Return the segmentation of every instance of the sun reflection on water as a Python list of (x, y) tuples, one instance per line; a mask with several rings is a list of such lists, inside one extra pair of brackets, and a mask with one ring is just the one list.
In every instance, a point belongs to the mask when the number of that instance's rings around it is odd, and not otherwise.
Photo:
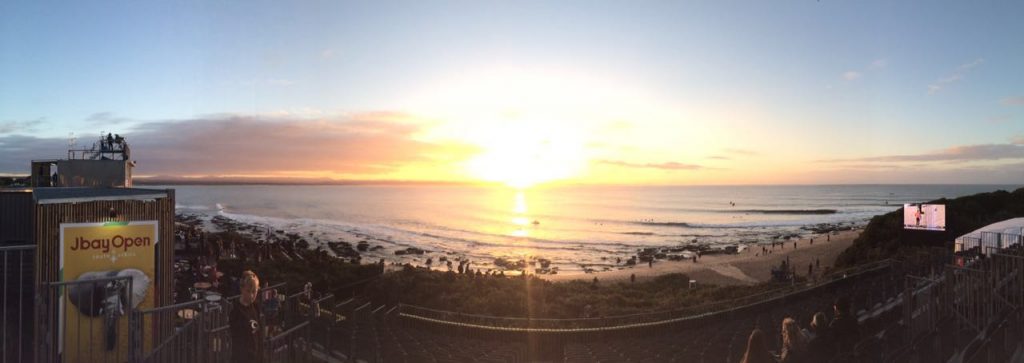
[(515, 237), (528, 237), (529, 233), (527, 228), (530, 224), (530, 220), (526, 214), (528, 210), (526, 201), (525, 192), (520, 190), (515, 193), (515, 201), (513, 211), (515, 215), (512, 219), (515, 229), (508, 234)]

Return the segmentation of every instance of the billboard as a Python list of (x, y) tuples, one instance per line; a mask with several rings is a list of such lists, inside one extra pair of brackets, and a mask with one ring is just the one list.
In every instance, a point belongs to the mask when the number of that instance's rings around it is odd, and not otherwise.
[(904, 204), (903, 212), (904, 216), (904, 229), (936, 231), (945, 231), (946, 225), (946, 216), (945, 205), (939, 204)]
[[(155, 279), (156, 247), (159, 235), (157, 221), (138, 221), (132, 222), (84, 223), (65, 223), (60, 225), (60, 280), (70, 282), (61, 292), (59, 311), (58, 351), (66, 362), (127, 361), (129, 335), (127, 314), (133, 309), (147, 309), (155, 307), (153, 283)], [(99, 278), (126, 277), (131, 279), (130, 289), (120, 280), (104, 282), (87, 282)], [(150, 334), (144, 334), (145, 339), (151, 339)]]

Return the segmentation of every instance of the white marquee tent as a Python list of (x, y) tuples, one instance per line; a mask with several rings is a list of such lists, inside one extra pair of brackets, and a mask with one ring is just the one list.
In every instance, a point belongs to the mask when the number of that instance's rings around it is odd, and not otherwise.
[(1024, 217), (1005, 220), (991, 224), (956, 238), (954, 245), (954, 252), (968, 250), (975, 247), (981, 247), (982, 253), (988, 254), (999, 248), (1005, 248), (1015, 244), (1022, 244), (1022, 235), (1024, 235)]

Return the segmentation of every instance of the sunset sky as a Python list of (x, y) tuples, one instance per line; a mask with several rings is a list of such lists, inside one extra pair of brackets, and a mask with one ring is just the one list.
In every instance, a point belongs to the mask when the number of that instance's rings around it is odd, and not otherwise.
[(327, 178), (351, 180), (494, 181), (517, 186), (548, 182), (601, 184), (960, 183), (1018, 183), (1024, 180), (1024, 1), (1020, 1), (819, 1), (600, 2), (596, 1), (499, 2), (483, 1), (335, 2), (178, 1), (172, 2), (47, 1), (0, 2), (0, 166), (0, 173), (27, 173), (29, 160), (63, 156), (72, 132), (79, 147), (91, 144), (103, 130), (127, 136), (140, 175)]

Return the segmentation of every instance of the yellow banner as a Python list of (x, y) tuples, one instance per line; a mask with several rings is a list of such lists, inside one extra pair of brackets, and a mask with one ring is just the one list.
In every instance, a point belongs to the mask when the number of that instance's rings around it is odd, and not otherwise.
[[(65, 286), (61, 292), (59, 347), (65, 362), (127, 361), (129, 336), (128, 327), (128, 314), (134, 310), (154, 308), (156, 246), (159, 234), (157, 221), (61, 224), (61, 280), (72, 283)], [(151, 335), (147, 331), (144, 335), (146, 348), (151, 347)], [(122, 279), (100, 282), (88, 282), (92, 280), (122, 277)], [(151, 331), (147, 320), (144, 326)]]

